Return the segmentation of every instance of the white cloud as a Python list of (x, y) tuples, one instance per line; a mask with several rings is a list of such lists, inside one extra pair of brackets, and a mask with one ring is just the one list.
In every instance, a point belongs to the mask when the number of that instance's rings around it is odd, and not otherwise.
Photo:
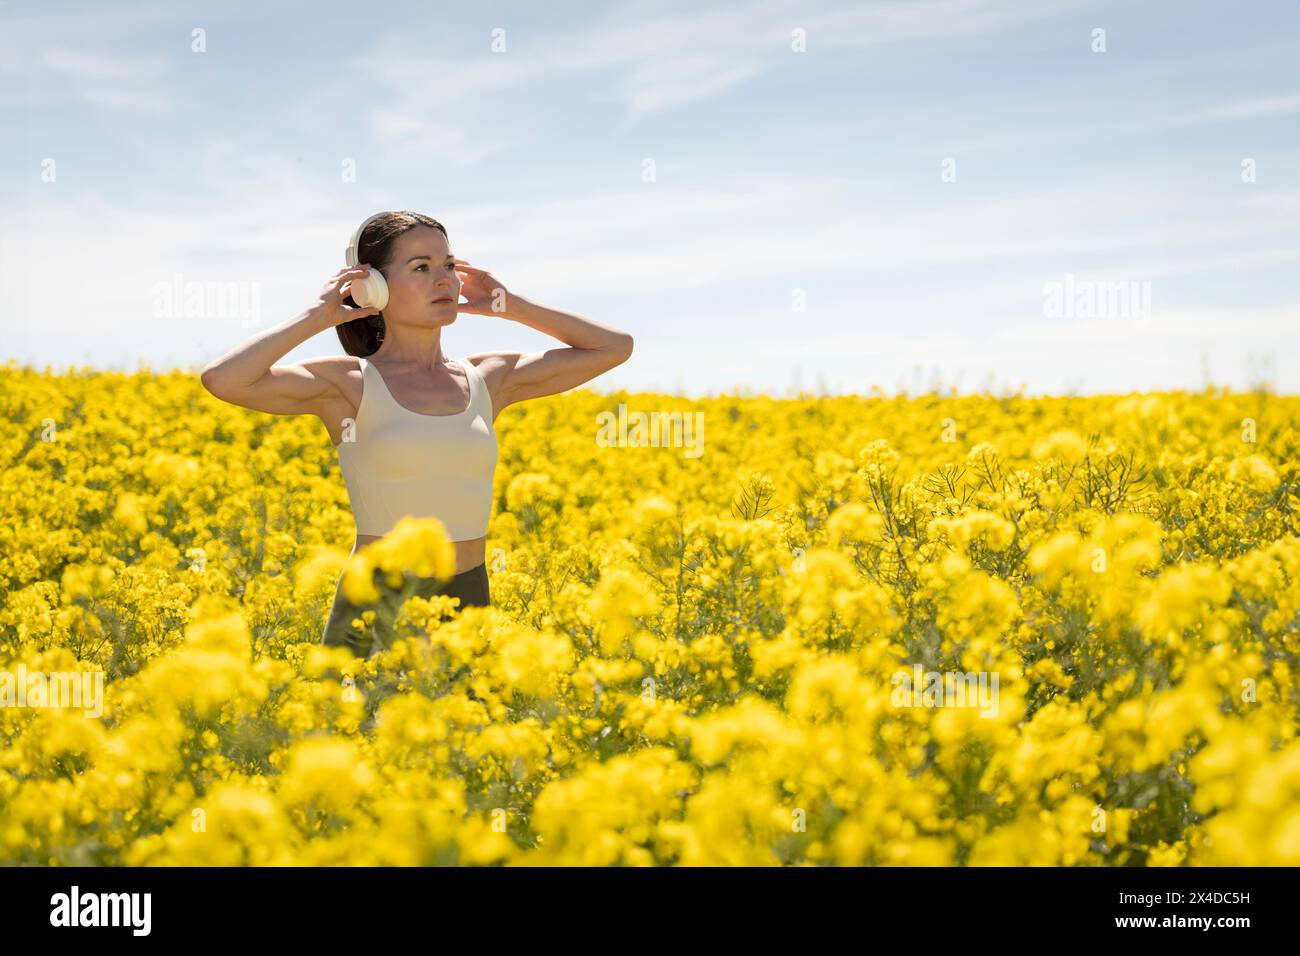
[(425, 120), (389, 107), (377, 107), (371, 111), (371, 128), (380, 142), (400, 143), (400, 150), (405, 158), (437, 156), (463, 166), (473, 166), (490, 156), (523, 146), (526, 137), (516, 134), (505, 134), (488, 137), (477, 137), (470, 133), (464, 125), (448, 123), (445, 112)]
[(375, 82), (391, 87), (401, 114), (437, 116), (438, 105), (430, 106), (426, 90), (432, 82), (449, 102), (474, 97), (489, 101), (493, 95), (511, 90), (534, 90), (572, 75), (603, 72), (616, 74), (607, 85), (624, 104), (630, 119), (707, 100), (789, 62), (793, 29), (807, 30), (809, 57), (819, 56), (821, 51), (863, 51), (882, 44), (952, 37), (966, 38), (1069, 12), (1082, 5), (1082, 0), (1040, 0), (1031, 6), (1017, 0), (923, 0), (865, 8), (850, 4), (818, 10), (798, 0), (759, 2), (694, 7), (686, 12), (671, 12), (654, 5), (638, 4), (622, 10), (616, 8), (584, 28), (531, 37), (527, 46), (513, 41), (511, 27), (505, 27), (506, 52), (491, 53), (486, 32), (479, 53), (446, 59), (409, 53), (401, 37), (383, 41), (356, 61)]
[(134, 90), (115, 90), (104, 88), (89, 88), (81, 90), (79, 95), (85, 102), (110, 109), (162, 112), (171, 111), (175, 105), (173, 98), (152, 91)]
[(689, 104), (724, 92), (758, 75), (762, 68), (756, 60), (736, 63), (721, 61), (715, 56), (694, 53), (689, 55), (671, 56), (640, 64), (622, 78), (616, 88), (631, 111), (632, 118)]
[[(1053, 103), (1049, 111), (1021, 112), (1021, 123), (1031, 131), (967, 137), (958, 132), (941, 143), (925, 147), (931, 154), (946, 149), (959, 156), (991, 151), (1029, 151), (1048, 145), (1055, 147), (1072, 143), (1099, 143), (1115, 139), (1197, 126), (1205, 126), (1250, 119), (1283, 116), (1300, 110), (1300, 95), (1287, 94), (1234, 101), (1212, 108), (1202, 108), (1200, 97), (1190, 95), (1175, 103), (1165, 103), (1160, 108), (1134, 118), (1116, 119), (1132, 113), (1133, 103), (1103, 99), (1081, 99), (1069, 104)], [(980, 113), (986, 115), (1005, 115), (1013, 104), (1008, 99), (999, 99), (985, 102)], [(987, 122), (982, 116), (972, 118), (972, 125), (983, 126)], [(1235, 174), (1240, 171), (1234, 167), (1228, 167)]]
[(148, 58), (121, 56), (112, 57), (58, 48), (46, 49), (41, 58), (43, 64), (55, 72), (69, 75), (80, 79), (104, 82), (116, 80), (155, 78), (168, 71), (168, 63), (160, 58)]

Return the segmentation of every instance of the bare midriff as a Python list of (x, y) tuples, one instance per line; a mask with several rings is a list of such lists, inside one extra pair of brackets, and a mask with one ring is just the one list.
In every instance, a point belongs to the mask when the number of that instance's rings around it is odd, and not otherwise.
[[(470, 539), (452, 542), (455, 552), (455, 573), (459, 574), (485, 563), (486, 536), (474, 539)], [(380, 540), (380, 536), (372, 535), (357, 535), (353, 550), (353, 554), (375, 541)]]

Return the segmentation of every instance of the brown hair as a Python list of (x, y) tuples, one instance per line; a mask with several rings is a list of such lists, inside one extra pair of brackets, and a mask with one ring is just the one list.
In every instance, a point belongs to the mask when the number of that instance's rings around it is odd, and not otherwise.
[[(371, 265), (382, 273), (389, 267), (394, 244), (398, 237), (411, 229), (422, 226), (436, 228), (447, 237), (447, 231), (442, 224), (428, 216), (410, 211), (394, 211), (380, 214), (366, 226), (358, 243), (358, 263)], [(383, 312), (342, 323), (334, 327), (345, 351), (351, 355), (365, 357), (375, 352), (382, 341), (384, 332)], [(357, 306), (350, 294), (342, 300), (347, 306)]]

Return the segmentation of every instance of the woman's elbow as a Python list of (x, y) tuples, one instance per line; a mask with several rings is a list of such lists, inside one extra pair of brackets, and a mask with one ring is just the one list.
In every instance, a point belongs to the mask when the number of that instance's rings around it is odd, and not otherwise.
[(634, 341), (632, 335), (628, 333), (623, 333), (619, 338), (614, 348), (615, 353), (618, 357), (618, 364), (621, 364), (629, 359), (633, 353)]
[(228, 390), (225, 386), (223, 377), (219, 369), (210, 365), (200, 373), (200, 381), (205, 390), (214, 396), (224, 400)]

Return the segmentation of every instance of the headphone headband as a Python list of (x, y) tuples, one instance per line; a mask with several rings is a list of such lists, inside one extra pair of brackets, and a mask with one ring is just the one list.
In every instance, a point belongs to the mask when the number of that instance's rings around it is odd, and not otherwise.
[(374, 220), (386, 213), (382, 212), (368, 217), (357, 229), (354, 233), (345, 252), (345, 264), (351, 266), (359, 265), (358, 260), (359, 245), (362, 234), (367, 226)]

